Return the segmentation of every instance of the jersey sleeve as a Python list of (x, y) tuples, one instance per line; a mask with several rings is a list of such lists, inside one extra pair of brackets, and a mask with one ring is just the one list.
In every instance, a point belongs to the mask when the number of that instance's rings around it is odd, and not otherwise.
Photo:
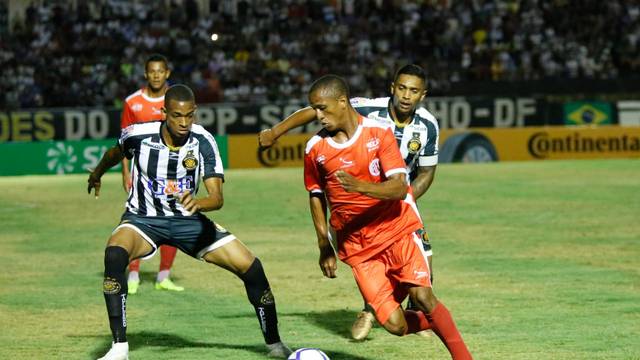
[(224, 173), (223, 164), (220, 155), (219, 149), (213, 136), (207, 132), (198, 136), (200, 143), (200, 151), (202, 158), (201, 171), (203, 180), (212, 177), (218, 177), (224, 179)]
[(315, 160), (314, 162), (314, 152), (312, 148), (311, 150), (305, 153), (304, 162), (304, 181), (306, 190), (312, 193), (320, 193), (324, 192), (321, 180), (320, 173)]
[(394, 136), (390, 128), (380, 128), (381, 136), (381, 143), (378, 152), (378, 156), (380, 160), (380, 165), (384, 173), (387, 178), (395, 174), (402, 173), (407, 174), (406, 166), (399, 150)]
[(140, 137), (134, 136), (134, 129), (135, 125), (129, 125), (128, 127), (122, 128), (120, 138), (118, 139), (118, 143), (125, 157), (130, 160), (134, 155), (137, 144), (141, 141)]
[(132, 110), (128, 102), (124, 102), (123, 110), (121, 116), (121, 129), (123, 129), (135, 123), (135, 118)]
[(439, 131), (437, 123), (427, 121), (427, 140), (426, 144), (419, 155), (418, 166), (433, 166), (437, 165), (438, 161), (438, 155)]

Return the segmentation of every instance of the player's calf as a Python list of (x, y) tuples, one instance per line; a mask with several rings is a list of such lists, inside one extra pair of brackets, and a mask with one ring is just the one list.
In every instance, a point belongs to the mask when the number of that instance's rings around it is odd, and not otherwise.
[(256, 257), (254, 261), (246, 272), (240, 276), (244, 283), (249, 301), (254, 306), (266, 344), (273, 344), (280, 341), (277, 324), (277, 318), (275, 300), (271, 291), (270, 286), (261, 263)]
[(129, 261), (129, 254), (124, 248), (117, 246), (108, 246), (105, 250), (104, 265), (105, 265), (103, 285), (103, 290), (110, 326), (112, 333), (114, 343), (126, 343), (126, 315), (127, 281), (125, 275), (125, 271)]

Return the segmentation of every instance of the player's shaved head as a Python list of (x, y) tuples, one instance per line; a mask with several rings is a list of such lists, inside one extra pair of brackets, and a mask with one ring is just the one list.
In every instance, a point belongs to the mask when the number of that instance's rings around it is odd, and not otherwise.
[(310, 95), (316, 92), (320, 91), (320, 95), (324, 96), (328, 96), (336, 99), (342, 96), (349, 98), (349, 89), (346, 81), (342, 78), (336, 75), (329, 74), (321, 77), (314, 82), (311, 86), (309, 92)]
[(170, 87), (167, 91), (165, 95), (165, 104), (169, 104), (172, 100), (182, 102), (195, 102), (195, 97), (193, 92), (187, 85), (178, 84)]

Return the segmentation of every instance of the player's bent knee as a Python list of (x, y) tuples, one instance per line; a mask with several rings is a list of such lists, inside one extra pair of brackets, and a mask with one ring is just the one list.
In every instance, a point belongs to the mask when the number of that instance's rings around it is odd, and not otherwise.
[(406, 333), (407, 329), (407, 325), (402, 309), (398, 308), (397, 310), (393, 312), (389, 318), (382, 326), (390, 333), (398, 336), (402, 336)]

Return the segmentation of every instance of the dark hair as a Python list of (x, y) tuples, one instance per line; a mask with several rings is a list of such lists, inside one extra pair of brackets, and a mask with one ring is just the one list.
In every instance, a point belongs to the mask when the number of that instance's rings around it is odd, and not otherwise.
[(425, 88), (427, 80), (426, 77), (426, 73), (423, 68), (418, 65), (414, 64), (409, 64), (404, 66), (403, 66), (397, 70), (395, 75), (394, 78), (394, 83), (398, 78), (399, 76), (403, 74), (415, 76), (421, 79), (425, 82)]
[(187, 85), (178, 84), (170, 87), (165, 94), (165, 108), (169, 104), (171, 100), (189, 102), (187, 101), (195, 102), (195, 97), (193, 92)]
[(329, 74), (330, 75), (325, 75), (314, 81), (310, 88), (309, 93), (310, 94), (320, 90), (325, 90), (331, 95), (337, 98), (343, 95), (349, 98), (349, 88), (345, 80), (337, 75)]
[(146, 59), (145, 64), (145, 70), (146, 72), (149, 63), (154, 62), (162, 62), (164, 63), (166, 68), (169, 69), (169, 63), (166, 57), (163, 55), (157, 53), (153, 53), (155, 54), (152, 54)]

